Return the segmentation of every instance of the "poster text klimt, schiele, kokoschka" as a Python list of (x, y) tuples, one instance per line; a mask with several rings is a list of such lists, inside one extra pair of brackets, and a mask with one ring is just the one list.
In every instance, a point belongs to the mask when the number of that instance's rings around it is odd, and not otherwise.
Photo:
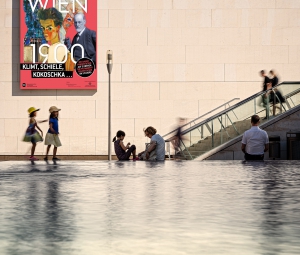
[(97, 52), (96, 48), (97, 30), (97, 0), (20, 0), (20, 24), (20, 89), (97, 89)]

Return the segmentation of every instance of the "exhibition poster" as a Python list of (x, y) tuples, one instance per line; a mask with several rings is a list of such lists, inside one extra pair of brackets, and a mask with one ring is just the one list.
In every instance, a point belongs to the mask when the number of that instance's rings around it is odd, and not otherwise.
[(20, 0), (20, 88), (25, 90), (40, 89), (97, 89), (97, 54), (96, 49), (97, 19), (97, 1), (91, 0)]

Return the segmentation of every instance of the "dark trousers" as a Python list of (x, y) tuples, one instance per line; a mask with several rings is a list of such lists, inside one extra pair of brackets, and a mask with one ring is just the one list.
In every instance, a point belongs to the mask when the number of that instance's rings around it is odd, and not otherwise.
[(130, 146), (130, 147), (126, 152), (119, 160), (129, 160), (130, 157), (133, 151), (136, 150), (136, 146), (134, 145)]
[(253, 155), (246, 153), (245, 154), (245, 160), (263, 160), (264, 158), (264, 154), (260, 155)]

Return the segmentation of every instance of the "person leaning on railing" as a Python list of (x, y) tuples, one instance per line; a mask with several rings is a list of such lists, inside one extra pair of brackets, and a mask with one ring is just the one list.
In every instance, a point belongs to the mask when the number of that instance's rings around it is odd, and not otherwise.
[(245, 160), (263, 160), (264, 158), (264, 152), (268, 151), (269, 147), (269, 140), (267, 132), (259, 128), (258, 126), (260, 122), (260, 117), (257, 115), (253, 115), (251, 118), (251, 123), (252, 127), (244, 133), (242, 140), (242, 144), (241, 149), (244, 152), (245, 156)]

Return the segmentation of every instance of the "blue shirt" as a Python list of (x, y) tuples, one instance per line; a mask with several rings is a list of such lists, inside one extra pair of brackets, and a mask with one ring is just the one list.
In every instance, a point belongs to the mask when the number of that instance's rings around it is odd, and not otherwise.
[(156, 143), (156, 159), (160, 161), (163, 160), (165, 160), (165, 142), (163, 138), (158, 134), (156, 134), (151, 137), (151, 141), (157, 142)]
[[(50, 118), (49, 123), (49, 125), (52, 124), (52, 128), (54, 129), (57, 134), (59, 134), (58, 123), (58, 119), (56, 118)], [(53, 135), (53, 133), (50, 129), (49, 127), (48, 133), (52, 133)]]

